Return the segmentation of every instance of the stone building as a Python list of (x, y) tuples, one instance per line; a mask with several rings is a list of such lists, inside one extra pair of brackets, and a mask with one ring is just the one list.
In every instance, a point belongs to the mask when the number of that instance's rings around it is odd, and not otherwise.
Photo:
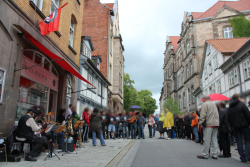
[(113, 3), (104, 4), (100, 3), (100, 0), (96, 0), (88, 1), (90, 0), (85, 0), (84, 6), (84, 10), (82, 32), (82, 36), (91, 36), (92, 41), (95, 48), (92, 55), (100, 55), (102, 60), (100, 66), (100, 70), (102, 73), (108, 80), (112, 84), (109, 86), (108, 101), (108, 108), (114, 112), (123, 110), (123, 84), (124, 62), (125, 60), (123, 55), (124, 49), (122, 42), (122, 37), (120, 33), (119, 22), (119, 15), (118, 0)]
[[(184, 16), (183, 21), (181, 25), (181, 30), (180, 39), (178, 42), (178, 47), (174, 53), (174, 66), (167, 70), (173, 72), (170, 76), (168, 82), (172, 89), (169, 94), (177, 100), (179, 101), (179, 109), (183, 112), (187, 111), (191, 112), (196, 110), (197, 105), (194, 92), (202, 86), (202, 81), (200, 77), (201, 73), (200, 74), (201, 69), (204, 47), (205, 40), (214, 39), (233, 38), (232, 31), (228, 19), (238, 15), (239, 15), (240, 11), (246, 18), (250, 19), (250, 11), (249, 0), (241, 0), (239, 1), (219, 1), (216, 3), (205, 12), (184, 12)], [(171, 79), (171, 75), (176, 77)], [(164, 60), (166, 57), (164, 55)], [(164, 63), (165, 66), (165, 60)]]
[[(55, 112), (53, 120), (55, 121), (59, 110), (63, 108), (66, 109), (69, 104), (77, 105), (77, 94), (72, 92), (77, 91), (78, 85), (78, 79), (67, 70), (64, 66), (60, 66), (56, 60), (52, 60), (51, 53), (59, 56), (60, 60), (65, 60), (65, 65), (78, 74), (79, 69), (79, 64), (82, 20), (83, 10), (83, 0), (74, 1), (70, 1), (68, 5), (63, 8), (61, 12), (61, 18), (59, 24), (59, 30), (55, 32), (51, 32), (50, 35), (42, 36), (40, 34), (39, 22), (41, 21), (56, 9), (60, 7), (68, 1), (66, 0), (2, 0), (0, 3), (0, 53), (0, 73), (5, 74), (1, 77), (0, 92), (0, 131), (6, 136), (10, 131), (12, 127), (27, 110), (27, 109), (36, 104), (41, 113)], [(44, 46), (43, 50), (38, 46)]]

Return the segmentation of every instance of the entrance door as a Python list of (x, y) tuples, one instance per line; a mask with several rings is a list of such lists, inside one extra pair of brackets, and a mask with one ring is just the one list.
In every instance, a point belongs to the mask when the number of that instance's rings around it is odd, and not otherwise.
[(53, 121), (51, 120), (55, 121), (57, 119), (55, 118), (57, 114), (56, 115), (57, 103), (57, 92), (53, 90), (50, 89), (49, 100), (48, 112), (51, 112), (52, 113), (51, 116), (50, 120)]

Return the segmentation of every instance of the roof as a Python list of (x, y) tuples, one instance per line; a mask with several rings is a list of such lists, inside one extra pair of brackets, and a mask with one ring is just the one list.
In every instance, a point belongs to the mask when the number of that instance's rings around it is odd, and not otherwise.
[(112, 11), (114, 4), (115, 3), (104, 3), (103, 5), (106, 7), (110, 8)]
[(197, 19), (202, 13), (203, 15), (203, 12), (191, 12), (192, 17), (193, 15), (193, 20)]
[(235, 52), (245, 44), (248, 38), (246, 37), (242, 38), (238, 38), (222, 39), (218, 39), (208, 40), (206, 41), (210, 44), (216, 49), (220, 52), (223, 53), (227, 53), (231, 52), (229, 53)]
[(241, 11), (250, 10), (250, 0), (240, 0), (238, 1), (219, 1), (216, 3), (206, 11), (197, 18), (195, 19), (200, 19), (214, 16), (217, 12), (219, 10), (225, 5), (236, 10)]
[(180, 36), (169, 36), (171, 43), (172, 41), (172, 45), (175, 53), (176, 49), (177, 51), (178, 46), (178, 42), (180, 38)]

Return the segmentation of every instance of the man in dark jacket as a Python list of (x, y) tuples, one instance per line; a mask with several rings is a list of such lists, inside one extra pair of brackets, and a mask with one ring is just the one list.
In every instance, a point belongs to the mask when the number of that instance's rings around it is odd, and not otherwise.
[(219, 155), (219, 157), (224, 158), (226, 158), (231, 157), (230, 148), (230, 142), (228, 137), (229, 135), (230, 130), (230, 126), (228, 122), (227, 115), (227, 110), (225, 104), (225, 102), (221, 101), (219, 104), (219, 113), (220, 125), (218, 131), (219, 129), (219, 141), (221, 150), (223, 150), (223, 155)]
[[(246, 105), (239, 100), (240, 98), (238, 94), (234, 94), (232, 97), (232, 101), (229, 106), (228, 113), (228, 120), (231, 127), (234, 128), (234, 131), (237, 144), (238, 148), (238, 153), (240, 154), (240, 158), (242, 162), (245, 162), (250, 161), (250, 131), (249, 127), (250, 119), (250, 113)], [(243, 151), (242, 135), (244, 136), (245, 142), (245, 154)]]
[(186, 139), (189, 140), (191, 139), (191, 134), (190, 130), (191, 132), (191, 127), (192, 121), (190, 116), (188, 112), (185, 114), (184, 123), (185, 121), (185, 128), (184, 126), (185, 130), (187, 139), (186, 137)]
[(137, 123), (138, 121), (138, 127), (139, 135), (138, 139), (142, 138), (145, 139), (144, 132), (144, 125), (146, 121), (145, 122), (145, 118), (142, 114), (142, 112), (140, 112), (138, 118)]

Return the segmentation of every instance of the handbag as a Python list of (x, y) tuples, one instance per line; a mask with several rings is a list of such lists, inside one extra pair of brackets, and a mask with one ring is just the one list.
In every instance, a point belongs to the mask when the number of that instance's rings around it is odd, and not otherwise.
[(206, 127), (207, 125), (206, 120), (204, 120), (204, 122), (202, 124), (203, 127)]

